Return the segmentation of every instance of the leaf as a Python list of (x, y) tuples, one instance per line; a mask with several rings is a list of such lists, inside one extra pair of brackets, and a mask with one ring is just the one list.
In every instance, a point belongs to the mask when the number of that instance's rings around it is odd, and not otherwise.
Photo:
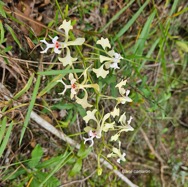
[(17, 44), (22, 51), (23, 49), (21, 43), (20, 43), (18, 38), (17, 37), (15, 32), (14, 31), (9, 25), (5, 24), (5, 26), (10, 33)]
[(42, 169), (46, 168), (49, 169), (54, 167), (57, 166), (58, 163), (63, 159), (64, 155), (60, 155), (60, 156), (53, 157), (48, 160), (43, 161), (43, 162), (38, 164), (36, 167), (38, 169)]
[(42, 187), (47, 185), (45, 184), (48, 184), (50, 178), (58, 171), (71, 159), (71, 156), (69, 156), (73, 153), (72, 152), (68, 152), (66, 151), (63, 156), (63, 160), (62, 158), (60, 161), (50, 173), (46, 176), (44, 180), (42, 180), (42, 181), (38, 187)]
[(80, 148), (77, 154), (77, 156), (83, 159), (87, 157), (90, 153), (92, 149), (92, 147), (90, 147), (86, 149), (86, 147), (84, 143), (82, 143)]
[(69, 174), (71, 177), (77, 175), (75, 174), (79, 173), (82, 167), (82, 159), (80, 158), (78, 159), (77, 160), (71, 171), (70, 170)]
[(35, 85), (34, 89), (30, 103), (30, 105), (29, 105), (27, 113), (25, 119), (23, 127), (21, 131), (21, 134), (19, 144), (21, 144), (23, 137), (25, 133), (25, 131), (29, 122), (31, 113), (35, 103), (36, 98), (40, 84), (41, 77), (42, 76), (38, 75)]
[(116, 40), (124, 34), (132, 25), (136, 20), (147, 5), (147, 4), (151, 1), (147, 0), (133, 16), (124, 27), (120, 30), (116, 36), (115, 35), (114, 42)]
[(5, 18), (6, 18), (6, 14), (4, 9), (4, 5), (5, 5), (1, 0), (0, 2), (0, 15), (1, 15)]
[(98, 32), (102, 32), (108, 27), (116, 20), (120, 17), (123, 12), (127, 10), (127, 8), (129, 8), (135, 0), (130, 1), (125, 7), (124, 7), (111, 18), (110, 21)]
[[(5, 136), (4, 137), (1, 145), (0, 146), (0, 157), (1, 157), (8, 143), (9, 137), (10, 137), (13, 125), (13, 120), (9, 125)], [(6, 121), (5, 119), (4, 124), (6, 127)]]
[(31, 154), (31, 159), (28, 163), (28, 165), (30, 168), (34, 168), (38, 165), (40, 160), (41, 160), (43, 153), (43, 151), (40, 145), (38, 144), (37, 144)]
[(66, 74), (73, 73), (81, 73), (84, 71), (81, 69), (66, 69), (64, 70), (53, 70), (41, 72), (38, 72), (38, 74), (43, 75), (48, 75), (46, 76), (51, 75), (55, 75), (64, 74), (65, 77)]
[(188, 44), (186, 42), (182, 41), (176, 41), (176, 45), (182, 49), (183, 51), (188, 53)]
[(1, 124), (0, 129), (0, 145), (2, 140), (3, 139), (6, 128), (7, 121), (7, 117), (4, 117), (2, 121), (0, 121), (1, 122), (0, 126)]
[(0, 44), (4, 43), (6, 40), (4, 37), (5, 32), (1, 19), (0, 21), (0, 33), (1, 31), (0, 36)]
[(27, 83), (21, 91), (16, 94), (13, 98), (15, 100), (16, 100), (20, 97), (26, 92), (27, 92), (29, 88), (30, 88), (32, 83), (33, 83), (34, 74), (32, 74)]
[(143, 53), (145, 41), (146, 41), (149, 35), (150, 27), (151, 29), (151, 24), (155, 16), (156, 12), (157, 11), (153, 11), (153, 12), (148, 18), (143, 28), (139, 38), (136, 43), (134, 47), (134, 49), (133, 54), (140, 55), (144, 54)]
[[(40, 171), (36, 171), (38, 172), (34, 173), (34, 177), (31, 183), (30, 187), (39, 187), (41, 182), (45, 180), (49, 174), (49, 173), (42, 172)], [(55, 187), (60, 186), (60, 182), (56, 177), (52, 176), (51, 176), (48, 180), (46, 184), (43, 186), (48, 187)]]
[(5, 177), (1, 178), (5, 181), (8, 180), (13, 180), (19, 178), (19, 176), (24, 175), (27, 171), (26, 172), (25, 168), (18, 168), (15, 172), (15, 169), (14, 171), (12, 167), (11, 169), (7, 169), (5, 173)]

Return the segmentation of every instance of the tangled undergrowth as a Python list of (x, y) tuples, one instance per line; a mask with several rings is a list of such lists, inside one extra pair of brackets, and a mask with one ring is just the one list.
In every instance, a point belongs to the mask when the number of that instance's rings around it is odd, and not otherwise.
[(187, 186), (188, 177), (187, 154), (188, 148), (187, 87), (188, 79), (187, 75), (188, 29), (187, 25), (188, 10), (186, 1), (134, 1), (66, 1), (68, 2), (41, 0), (36, 1), (22, 0), (0, 2), (0, 102), (0, 186), (77, 186)]

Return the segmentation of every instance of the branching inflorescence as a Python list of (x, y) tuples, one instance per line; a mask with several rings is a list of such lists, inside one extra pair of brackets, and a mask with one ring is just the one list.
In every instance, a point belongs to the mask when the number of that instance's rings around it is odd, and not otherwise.
[[(135, 130), (130, 125), (132, 119), (131, 115), (127, 121), (125, 111), (122, 115), (119, 104), (124, 104), (128, 102), (132, 102), (132, 100), (129, 96), (130, 90), (126, 90), (124, 87), (128, 81), (125, 79), (121, 80), (115, 87), (110, 89), (115, 89), (119, 92), (119, 96), (117, 97), (102, 94), (102, 88), (96, 83), (91, 82), (96, 79), (104, 79), (113, 71), (120, 68), (119, 65), (120, 61), (124, 58), (120, 54), (115, 52), (111, 47), (109, 40), (102, 38), (95, 43), (99, 45), (103, 48), (103, 54), (99, 55), (98, 61), (101, 67), (97, 68), (91, 67), (95, 65), (91, 65), (84, 68), (83, 73), (79, 76), (76, 74), (69, 73), (68, 80), (69, 84), (67, 84), (62, 80), (58, 80), (58, 82), (63, 84), (64, 90), (58, 94), (63, 95), (70, 89), (70, 98), (80, 105), (85, 109), (90, 108), (90, 110), (86, 110), (86, 115), (83, 119), (87, 125), (83, 130), (88, 133), (88, 138), (84, 138), (84, 143), (90, 142), (90, 147), (94, 145), (95, 138), (99, 139), (104, 136), (104, 134), (110, 131), (117, 132), (111, 136), (110, 141), (118, 141), (118, 148), (112, 146), (112, 153), (108, 154), (107, 157), (116, 157), (118, 162), (125, 161), (125, 155), (127, 154), (121, 152), (121, 145), (120, 136), (122, 132), (126, 132)], [(64, 30), (65, 34), (65, 38), (64, 42), (58, 42), (58, 36), (51, 38), (53, 43), (49, 43), (44, 39), (40, 41), (46, 44), (46, 49), (40, 53), (46, 53), (51, 48), (57, 54), (61, 54), (62, 50), (66, 51), (65, 57), (58, 57), (59, 61), (62, 62), (63, 66), (70, 66), (70, 68), (75, 69), (74, 66), (75, 62), (79, 59), (71, 56), (70, 46), (76, 46), (81, 45), (85, 42), (85, 38), (77, 38), (73, 41), (69, 41), (69, 31), (73, 28), (70, 21), (64, 20), (62, 25), (58, 28)], [(99, 111), (99, 102), (103, 99), (114, 100), (116, 104), (111, 112)], [(96, 101), (95, 105), (90, 103), (91, 100), (89, 92), (92, 88), (95, 92), (95, 98), (96, 97), (101, 99), (92, 99)], [(82, 98), (78, 95), (80, 90), (84, 95)], [(95, 79), (91, 79), (88, 77), (94, 76), (92, 75), (96, 76)], [(94, 94), (91, 94), (93, 98)]]

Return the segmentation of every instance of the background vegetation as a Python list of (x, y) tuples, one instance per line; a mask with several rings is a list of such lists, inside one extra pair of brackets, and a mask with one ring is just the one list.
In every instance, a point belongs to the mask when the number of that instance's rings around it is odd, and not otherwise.
[[(112, 1), (108, 0), (100, 1), (58, 1), (42, 0), (34, 1), (24, 0), (10, 1), (0, 2), (0, 129), (0, 186), (47, 186), (124, 186), (128, 185), (110, 170), (102, 166), (103, 172), (99, 176), (97, 170), (98, 164), (96, 158), (89, 155), (90, 152), (95, 153), (103, 149), (98, 140), (92, 150), (82, 144), (83, 129), (85, 125), (82, 118), (85, 114), (85, 110), (80, 105), (72, 104), (68, 94), (62, 97), (57, 94), (63, 90), (61, 85), (54, 87), (54, 80), (58, 79), (63, 68), (54, 53), (43, 54), (39, 53), (42, 50), (40, 40), (49, 35), (54, 36), (61, 33), (57, 29), (64, 19), (71, 20), (74, 26), (72, 37), (77, 36), (86, 38), (85, 47), (94, 45), (96, 41), (102, 37), (107, 37), (119, 53), (124, 57), (117, 75), (112, 75), (111, 79), (106, 80), (107, 92), (114, 92), (108, 88), (114, 84), (114, 76), (127, 78), (133, 102), (121, 108), (134, 117), (132, 124), (135, 130), (121, 136), (122, 148), (127, 153), (126, 162), (118, 163), (112, 159), (112, 165), (120, 171), (135, 184), (139, 186), (188, 186), (188, 106), (188, 83), (187, 73), (188, 69), (188, 5), (186, 0), (168, 0), (164, 1), (158, 0), (129, 0)], [(37, 124), (34, 120), (30, 120), (31, 110), (36, 112), (43, 119), (47, 121), (60, 131), (68, 135), (81, 145), (81, 149), (77, 150)], [(111, 102), (105, 102), (103, 107), (107, 109), (111, 107)], [(87, 54), (92, 51), (83, 47), (83, 54)], [(79, 54), (79, 48), (74, 53)]]

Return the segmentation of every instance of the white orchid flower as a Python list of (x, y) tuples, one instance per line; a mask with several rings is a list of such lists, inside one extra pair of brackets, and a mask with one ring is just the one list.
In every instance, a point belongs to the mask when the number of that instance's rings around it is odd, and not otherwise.
[[(60, 80), (56, 81), (59, 82), (63, 84), (64, 86), (64, 91), (58, 94), (64, 95), (67, 89), (71, 89), (71, 93), (70, 97), (71, 99), (75, 98), (77, 103), (81, 105), (82, 105), (83, 108), (91, 107), (92, 105), (88, 103), (88, 94), (86, 90), (86, 88), (93, 88), (97, 91), (99, 92), (99, 88), (98, 84), (86, 84), (87, 80), (87, 72), (88, 68), (86, 69), (85, 69), (81, 76), (77, 79), (76, 80), (71, 72), (69, 75), (69, 77), (70, 85), (64, 84), (66, 83), (62, 80)], [(83, 90), (84, 92), (84, 96), (83, 98), (79, 98), (77, 95), (79, 90)], [(84, 77), (82, 83), (78, 83), (80, 82), (78, 81), (83, 75)]]
[(63, 43), (56, 41), (58, 40), (58, 36), (54, 36), (56, 37), (52, 38), (52, 44), (48, 43), (45, 39), (39, 41), (45, 43), (46, 45), (46, 49), (40, 52), (41, 53), (47, 53), (48, 49), (53, 48), (55, 53), (60, 54), (61, 52), (61, 50), (59, 50), (63, 47), (62, 46), (61, 44)]
[(104, 63), (106, 68), (108, 69), (110, 68), (115, 69), (119, 69), (118, 63), (119, 63), (122, 58), (123, 60), (123, 57), (118, 53), (117, 53), (113, 50), (108, 51), (106, 50), (107, 46), (109, 48), (111, 48), (111, 46), (108, 39), (107, 38), (105, 39), (102, 37), (101, 39), (97, 41), (97, 44), (100, 44), (102, 47), (106, 52), (108, 56), (100, 55), (99, 58), (101, 63), (106, 62)]

